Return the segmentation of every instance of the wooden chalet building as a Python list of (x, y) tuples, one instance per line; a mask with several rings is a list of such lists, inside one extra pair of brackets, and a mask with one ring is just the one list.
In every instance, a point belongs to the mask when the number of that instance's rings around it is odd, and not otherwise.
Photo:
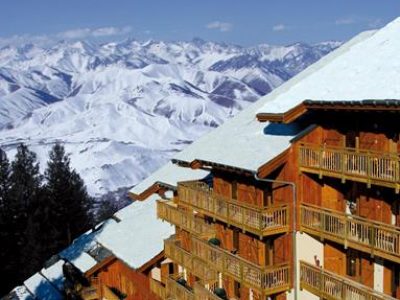
[(157, 217), (176, 226), (175, 233), (164, 241), (165, 256), (173, 263), (167, 278), (152, 283), (151, 288), (166, 299), (306, 299), (332, 299), (379, 300), (400, 299), (400, 56), (400, 18), (379, 31), (361, 34), (270, 94), (236, 117), (193, 144), (173, 159), (175, 165), (188, 169), (202, 169), (210, 174), (201, 180), (180, 180), (172, 197), (157, 201)]
[[(138, 201), (116, 214), (113, 222), (90, 238), (110, 251), (111, 255), (79, 268), (88, 284), (72, 284), (84, 299), (123, 299), (214, 300), (222, 299), (251, 300), (387, 300), (400, 299), (400, 37), (400, 18), (379, 30), (362, 33), (316, 63), (176, 155), (173, 160), (131, 190), (131, 196)], [(82, 259), (81, 250), (74, 250), (75, 257), (61, 257), (76, 266)], [(96, 296), (90, 297), (94, 286)]]

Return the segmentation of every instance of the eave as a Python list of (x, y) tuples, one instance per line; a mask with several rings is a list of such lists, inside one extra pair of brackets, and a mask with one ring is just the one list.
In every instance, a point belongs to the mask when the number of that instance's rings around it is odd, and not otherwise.
[(283, 113), (260, 113), (256, 115), (258, 122), (268, 122), (288, 124), (294, 121), (309, 111), (331, 111), (354, 112), (385, 112), (400, 113), (400, 100), (394, 99), (387, 99), (381, 100), (375, 99), (377, 100), (353, 100), (349, 101), (323, 100), (305, 100), (300, 104), (289, 110)]
[(156, 182), (141, 193), (139, 194), (128, 192), (128, 196), (133, 200), (138, 201), (143, 201), (145, 200), (152, 195), (156, 193), (160, 194), (161, 195), (170, 190), (175, 191), (176, 191), (176, 187), (169, 184), (158, 181), (159, 182)]
[(112, 255), (106, 258), (102, 261), (95, 265), (87, 271), (85, 273), (85, 277), (87, 277), (87, 278), (91, 276), (95, 273), (105, 268), (119, 259), (116, 256)]
[(209, 161), (201, 160), (196, 159), (190, 162), (173, 159), (172, 162), (180, 166), (194, 169), (198, 169), (200, 168), (209, 171), (212, 169), (219, 170), (244, 176), (250, 176), (252, 177), (257, 174), (258, 177), (263, 178), (267, 176), (274, 171), (279, 167), (284, 164), (287, 160), (289, 149), (288, 149), (283, 152), (261, 166), (255, 171), (227, 165)]

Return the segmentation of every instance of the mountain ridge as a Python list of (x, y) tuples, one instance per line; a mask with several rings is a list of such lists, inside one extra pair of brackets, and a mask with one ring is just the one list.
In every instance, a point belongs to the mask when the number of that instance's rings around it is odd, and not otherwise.
[(8, 46), (0, 49), (0, 144), (11, 156), (17, 143), (24, 142), (37, 152), (41, 165), (45, 165), (46, 153), (57, 140), (65, 143), (67, 152), (71, 154), (72, 165), (80, 172), (87, 183), (91, 194), (99, 195), (134, 185), (164, 163), (175, 153), (194, 140), (234, 115), (340, 45), (338, 42), (325, 42), (313, 45), (298, 43), (287, 46), (272, 46), (264, 44), (253, 47), (247, 47), (197, 40), (190, 42), (139, 41), (135, 40), (97, 44), (84, 41), (60, 42), (46, 48), (32, 44), (19, 47)]

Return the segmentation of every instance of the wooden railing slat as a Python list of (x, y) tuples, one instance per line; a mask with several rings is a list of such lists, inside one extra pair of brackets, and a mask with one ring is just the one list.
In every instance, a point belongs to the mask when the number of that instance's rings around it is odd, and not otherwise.
[(363, 300), (394, 300), (395, 298), (376, 291), (359, 283), (325, 270), (321, 268), (302, 261), (300, 261), (300, 283), (301, 287), (306, 289), (322, 298), (342, 300), (343, 299), (350, 300), (354, 299)]
[(309, 169), (315, 169), (315, 173), (320, 175), (341, 177), (343, 180), (347, 179), (354, 180), (358, 180), (365, 182), (369, 185), (372, 183), (387, 186), (391, 186), (398, 189), (400, 181), (399, 174), (400, 157), (397, 153), (393, 153), (380, 151), (370, 151), (354, 148), (338, 147), (303, 143), (300, 145), (299, 160), (300, 166)]
[(378, 255), (386, 254), (395, 257), (400, 261), (400, 228), (386, 224), (374, 222), (362, 217), (349, 215), (344, 213), (335, 212), (302, 203), (301, 206), (301, 224), (302, 230), (307, 231), (307, 229), (320, 233), (326, 239), (333, 239), (338, 242), (347, 243), (354, 243), (359, 245)]
[(288, 218), (289, 210), (289, 205), (282, 205), (270, 207), (259, 207), (250, 205), (217, 195), (205, 184), (198, 182), (187, 183), (187, 182), (178, 184), (178, 203), (184, 206), (189, 206), (195, 210), (199, 210), (209, 216), (229, 224), (253, 233), (260, 236), (264, 236), (270, 234), (285, 232), (289, 230)]

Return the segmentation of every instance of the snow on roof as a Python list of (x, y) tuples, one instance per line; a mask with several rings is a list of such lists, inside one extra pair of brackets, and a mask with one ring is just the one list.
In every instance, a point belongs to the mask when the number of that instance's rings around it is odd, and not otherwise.
[(300, 128), (295, 124), (287, 124), (261, 123), (257, 121), (256, 116), (259, 112), (277, 113), (284, 112), (297, 105), (306, 99), (341, 99), (393, 99), (400, 98), (400, 23), (400, 19), (398, 19), (379, 31), (369, 31), (360, 34), (348, 42), (273, 91), (239, 114), (208, 134), (198, 140), (174, 157), (178, 160), (189, 162), (196, 160), (208, 161), (255, 172), (263, 165), (290, 147), (290, 140), (306, 128)]
[(207, 176), (208, 172), (201, 170), (192, 170), (180, 167), (173, 164), (170, 162), (165, 165), (152, 174), (130, 190), (131, 193), (138, 195), (142, 193), (150, 187), (157, 182), (161, 182), (169, 185), (176, 186), (178, 181), (186, 180), (190, 180), (201, 179)]
[(255, 111), (261, 106), (255, 105), (241, 113), (237, 116), (198, 140), (179, 154), (175, 156), (175, 159), (188, 162), (191, 162), (197, 159), (217, 163), (223, 165), (232, 166), (253, 172), (257, 171), (259, 167), (284, 151), (290, 146), (290, 140), (303, 130), (295, 124), (285, 125), (280, 124), (260, 123), (255, 118)]
[(70, 261), (70, 262), (82, 272), (84, 273), (89, 270), (93, 267), (98, 263), (95, 259), (85, 252), (82, 252), (79, 254)]
[(17, 286), (19, 287), (15, 287), (7, 296), (6, 299), (15, 300), (33, 300), (34, 298), (34, 296), (29, 292), (25, 286)]
[(283, 113), (307, 99), (318, 100), (342, 100), (347, 101), (352, 100), (375, 99), (379, 100), (388, 99), (400, 99), (400, 17), (379, 30), (362, 34), (310, 67), (292, 80), (274, 92), (260, 100), (266, 103), (257, 111), (267, 113)]
[(167, 222), (163, 222), (157, 219), (156, 210), (156, 200), (160, 197), (157, 195), (153, 195), (143, 202), (137, 201), (121, 211), (117, 213), (117, 217), (121, 218), (122, 222), (111, 225), (104, 229), (97, 238), (98, 242), (109, 250), (117, 257), (126, 263), (131, 267), (136, 268), (140, 267), (153, 258), (163, 250), (163, 240), (167, 238), (174, 233), (174, 227)]
[(28, 291), (32, 294), (37, 298), (43, 300), (54, 300), (63, 299), (63, 298), (59, 291), (44, 277), (40, 273), (36, 273), (24, 282), (24, 284)]
[(64, 279), (62, 267), (64, 263), (64, 261), (62, 260), (58, 260), (58, 261), (49, 267), (47, 268), (43, 268), (40, 272), (48, 281), (59, 290), (63, 290)]

